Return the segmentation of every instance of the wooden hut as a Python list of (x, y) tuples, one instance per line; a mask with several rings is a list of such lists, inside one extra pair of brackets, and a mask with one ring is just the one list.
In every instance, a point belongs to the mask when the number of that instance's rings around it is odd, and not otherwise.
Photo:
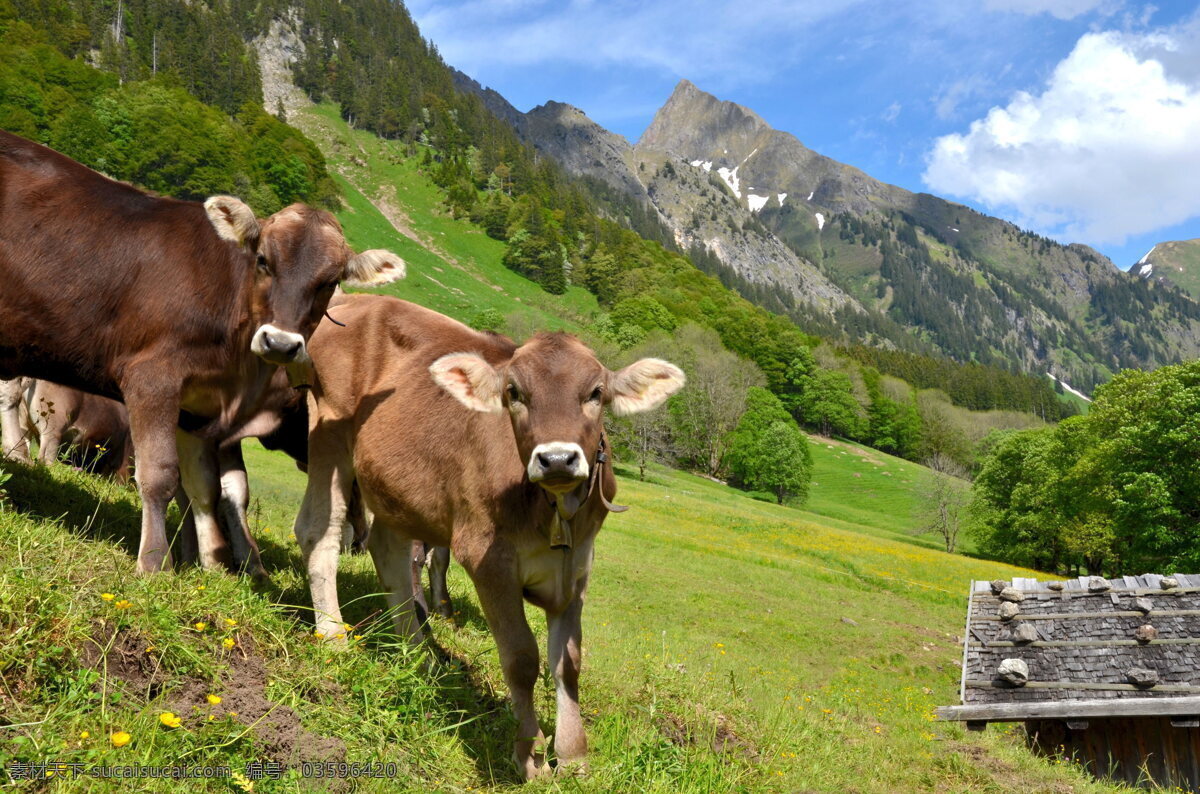
[(959, 705), (938, 708), (940, 719), (966, 722), (969, 729), (983, 730), (989, 722), (1024, 722), (1030, 744), (1042, 753), (1071, 755), (1097, 776), (1140, 785), (1157, 784), (1200, 793), (1200, 575), (1149, 575), (1111, 579), (1092, 577), (1045, 582), (1029, 579), (972, 583), (968, 602)]

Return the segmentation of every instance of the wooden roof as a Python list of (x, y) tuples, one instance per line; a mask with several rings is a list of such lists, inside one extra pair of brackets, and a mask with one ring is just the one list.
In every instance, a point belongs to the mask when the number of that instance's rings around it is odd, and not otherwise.
[[(966, 720), (1016, 720), (1048, 716), (1084, 716), (1200, 713), (1200, 575), (1173, 574), (1174, 586), (1164, 587), (1162, 574), (1107, 579), (1092, 577), (1042, 582), (1018, 578), (1008, 582), (972, 581), (969, 598), (960, 693), (962, 706), (939, 709), (942, 718)], [(1007, 660), (1021, 660), (1028, 672), (1026, 683), (1001, 676), (1000, 665)]]

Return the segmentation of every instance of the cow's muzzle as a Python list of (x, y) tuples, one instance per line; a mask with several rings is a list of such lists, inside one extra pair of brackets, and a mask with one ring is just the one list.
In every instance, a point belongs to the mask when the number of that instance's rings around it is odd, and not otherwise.
[(580, 445), (573, 443), (553, 442), (539, 445), (531, 452), (527, 470), (530, 481), (554, 493), (562, 493), (572, 490), (589, 476), (589, 464)]
[(270, 324), (263, 324), (254, 334), (251, 344), (251, 351), (270, 363), (283, 365), (307, 363), (309, 359), (304, 338), (298, 333), (281, 330)]

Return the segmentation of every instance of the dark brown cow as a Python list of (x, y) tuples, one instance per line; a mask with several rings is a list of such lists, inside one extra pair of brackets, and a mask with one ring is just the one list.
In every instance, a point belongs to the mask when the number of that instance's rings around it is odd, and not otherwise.
[(384, 283), (402, 275), (404, 263), (385, 251), (352, 255), (332, 214), (293, 204), (260, 224), (246, 205), (232, 197), (213, 197), (202, 204), (157, 197), (108, 179), (51, 150), (0, 131), (0, 380), (34, 376), (125, 402), (137, 455), (137, 478), (144, 505), (138, 570), (155, 571), (171, 565), (163, 517), (181, 475), (196, 516), (202, 563), (212, 566), (221, 563), (222, 544), (213, 513), (219, 492), (216, 439), (255, 411), (276, 365), (306, 362), (306, 344), (340, 278), (360, 283)]
[(561, 763), (583, 763), (587, 746), (578, 704), (582, 604), (591, 566), (594, 540), (615, 493), (615, 479), (604, 455), (603, 409), (609, 404), (617, 414), (645, 411), (658, 405), (683, 384), (683, 372), (668, 362), (646, 358), (614, 373), (603, 367), (585, 345), (566, 334), (539, 334), (520, 348), (504, 337), (478, 332), (435, 312), (392, 298), (361, 296), (341, 305), (335, 315), (346, 327), (322, 323), (309, 345), (316, 375), (310, 399), (309, 484), (295, 527), (308, 568), (318, 633), (344, 641), (336, 583), (339, 538), (354, 478), (374, 519), (367, 542), (401, 635), (418, 641), (422, 634), (411, 607), (411, 540), (449, 547), (472, 579), (497, 646), (519, 726), (513, 757), (526, 779), (546, 771), (544, 741), (533, 707), (532, 689), (539, 673), (538, 647), (524, 615), (523, 598), (545, 610), (549, 629), (548, 654), (558, 693), (554, 752)]

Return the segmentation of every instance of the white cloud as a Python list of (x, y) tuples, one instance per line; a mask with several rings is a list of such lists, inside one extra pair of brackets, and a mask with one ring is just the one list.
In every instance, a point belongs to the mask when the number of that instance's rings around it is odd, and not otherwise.
[(964, 133), (939, 137), (928, 157), (924, 180), (931, 190), (974, 199), (997, 211), (1014, 210), (1020, 223), (1057, 236), (1099, 244), (1121, 242), (1128, 236), (1176, 224), (1200, 214), (1200, 190), (1195, 177), (1200, 171), (1200, 40), (1194, 20), (1186, 26), (1146, 34), (1090, 33), (1081, 37), (1068, 57), (1057, 65), (1040, 95), (1020, 92), (1004, 107), (994, 107)]
[(1067, 20), (1097, 9), (1106, 10), (1114, 5), (1110, 0), (985, 0), (984, 5), (988, 10), (1013, 12), (1031, 15), (1047, 13), (1059, 19)]
[(900, 114), (902, 106), (898, 101), (893, 101), (884, 111), (881, 115), (882, 120), (889, 123), (894, 122)]

